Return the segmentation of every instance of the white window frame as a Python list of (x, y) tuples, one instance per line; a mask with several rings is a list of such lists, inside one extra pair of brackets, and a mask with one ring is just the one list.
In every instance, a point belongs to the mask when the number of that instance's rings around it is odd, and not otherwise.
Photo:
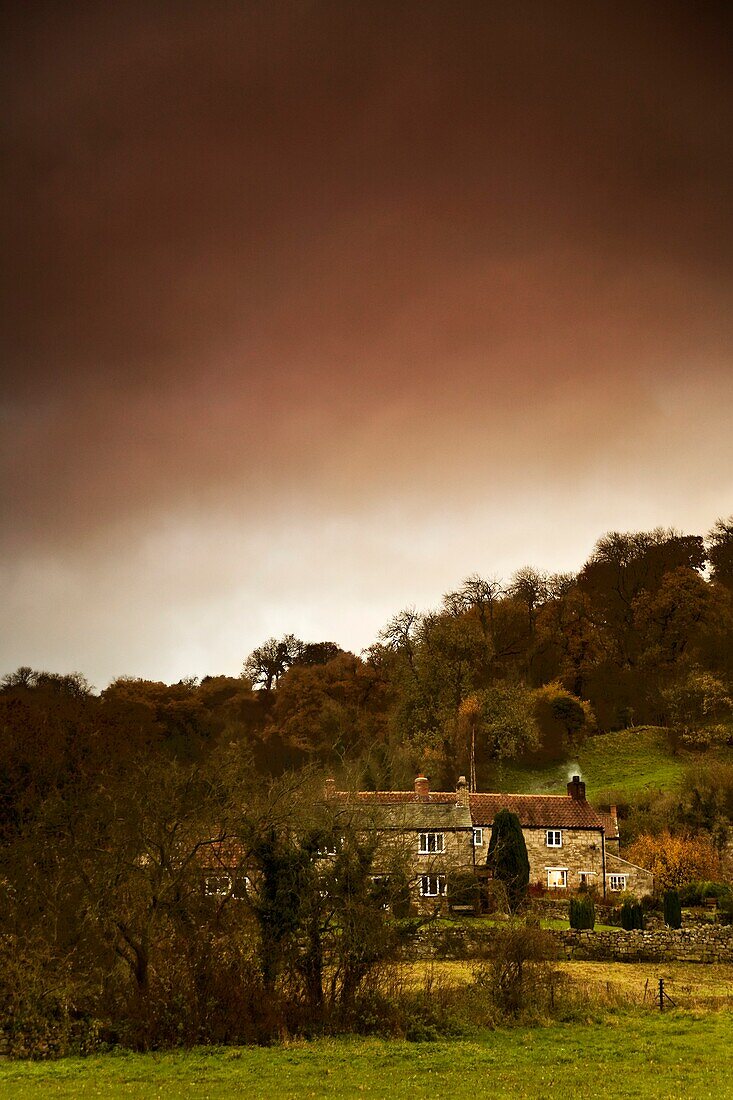
[(228, 872), (210, 872), (206, 877), (204, 883), (204, 889), (205, 895), (210, 897), (229, 898), (240, 900), (247, 896), (247, 892), (252, 888), (250, 878), (246, 875), (237, 876)]
[(546, 846), (553, 848), (562, 848), (562, 830), (556, 829), (548, 829), (546, 832)]
[(609, 889), (613, 892), (625, 892), (627, 887), (626, 885), (628, 876), (625, 874), (609, 874)]
[(418, 850), (420, 855), (426, 855), (441, 854), (445, 852), (445, 834), (442, 832), (429, 832), (419, 832), (419, 846)]
[(484, 842), (483, 837), (483, 827), (473, 827), (473, 843), (474, 847), (479, 847), (483, 846)]
[(436, 875), (427, 874), (420, 877), (420, 895), (423, 897), (441, 897), (447, 895), (447, 876), (442, 874)]
[(204, 884), (204, 891), (207, 897), (228, 897), (232, 893), (233, 885), (232, 879), (230, 875), (224, 872), (215, 872), (206, 876)]
[(593, 876), (594, 876), (598, 873), (596, 871), (579, 871), (578, 874), (579, 880), (582, 886), (584, 880), (586, 885), (592, 885), (588, 880)]
[(317, 854), (318, 858), (332, 858), (336, 856), (339, 850), (343, 845), (346, 837), (342, 836), (338, 838), (334, 837), (332, 841), (327, 841), (323, 848), (318, 849)]
[[(567, 889), (568, 881), (568, 869), (564, 867), (547, 867), (545, 868), (547, 875), (547, 889)], [(550, 880), (551, 875), (558, 875), (562, 876), (562, 881), (558, 883), (552, 883)]]

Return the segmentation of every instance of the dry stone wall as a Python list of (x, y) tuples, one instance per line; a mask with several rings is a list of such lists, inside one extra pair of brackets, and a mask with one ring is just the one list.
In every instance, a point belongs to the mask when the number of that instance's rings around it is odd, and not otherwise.
[(552, 933), (564, 949), (567, 957), (608, 961), (679, 961), (719, 963), (733, 963), (733, 928), (696, 926), (689, 929), (668, 929), (621, 931), (615, 932), (601, 931), (597, 932), (571, 930)]
[[(597, 931), (552, 930), (547, 933), (556, 943), (559, 957), (605, 961), (684, 961), (704, 963), (733, 963), (733, 927), (699, 925), (680, 930), (662, 929), (639, 931)], [(449, 928), (424, 927), (405, 950), (404, 957), (412, 959), (478, 959), (490, 955), (497, 929), (494, 925), (457, 926)]]

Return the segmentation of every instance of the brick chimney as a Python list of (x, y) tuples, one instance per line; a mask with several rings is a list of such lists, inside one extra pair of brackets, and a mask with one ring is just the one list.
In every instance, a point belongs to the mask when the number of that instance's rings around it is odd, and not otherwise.
[(580, 776), (573, 776), (571, 781), (567, 785), (567, 791), (568, 795), (577, 801), (586, 801), (586, 787), (585, 782), (581, 781)]
[(336, 792), (336, 784), (334, 778), (326, 778), (324, 785), (324, 792), (326, 798), (330, 798), (334, 796)]
[(458, 805), (469, 806), (469, 794), (467, 782), (465, 776), (462, 775), (458, 777), (456, 793)]
[(422, 797), (427, 797), (429, 794), (429, 782), (427, 777), (421, 775), (415, 778), (414, 789), (416, 794)]

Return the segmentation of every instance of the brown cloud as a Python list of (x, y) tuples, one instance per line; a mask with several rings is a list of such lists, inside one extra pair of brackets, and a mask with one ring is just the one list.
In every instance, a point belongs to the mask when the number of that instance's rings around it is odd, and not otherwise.
[[(579, 554), (573, 543), (653, 509), (653, 522), (697, 523), (701, 487), (686, 473), (707, 462), (706, 508), (726, 511), (732, 450), (725, 411), (731, 400), (731, 25), (725, 6), (623, 5), (350, 4), (340, 3), (237, 4), (11, 5), (6, 8), (4, 163), (5, 255), (12, 257), (4, 294), (6, 367), (1, 393), (2, 555), (18, 593), (53, 568), (116, 570), (120, 552), (134, 559), (147, 532), (195, 527), (202, 532), (222, 515), (246, 534), (255, 573), (258, 547), (289, 546), (288, 514), (318, 539), (318, 530), (362, 517), (364, 557), (353, 571), (371, 576), (372, 555), (388, 554), (395, 508), (431, 546), (439, 572), (424, 567), (425, 591), (467, 556), (446, 529), (433, 535), (435, 513), (462, 515), (471, 537), (487, 537), (477, 507), (508, 508), (518, 539), (527, 537), (521, 502), (531, 499), (538, 523), (546, 522), (543, 502), (567, 492), (608, 503), (609, 517), (568, 528), (566, 561)], [(306, 589), (315, 576), (296, 569), (294, 548), (283, 564)]]

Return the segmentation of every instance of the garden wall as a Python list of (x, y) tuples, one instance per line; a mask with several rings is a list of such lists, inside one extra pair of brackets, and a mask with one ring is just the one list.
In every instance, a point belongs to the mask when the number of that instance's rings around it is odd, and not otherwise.
[(687, 929), (673, 930), (668, 928), (642, 931), (556, 931), (551, 933), (564, 949), (568, 958), (626, 961), (679, 961), (720, 963), (724, 962), (733, 963), (733, 928), (697, 925)]
[[(551, 930), (546, 933), (556, 942), (559, 957), (608, 961), (683, 961), (708, 963), (733, 963), (733, 927), (697, 925), (688, 929), (672, 930), (667, 928), (641, 931), (597, 931)], [(406, 959), (466, 959), (486, 957), (491, 954), (492, 943), (497, 931), (496, 925), (475, 926), (437, 927), (427, 926), (420, 930), (403, 954)]]

